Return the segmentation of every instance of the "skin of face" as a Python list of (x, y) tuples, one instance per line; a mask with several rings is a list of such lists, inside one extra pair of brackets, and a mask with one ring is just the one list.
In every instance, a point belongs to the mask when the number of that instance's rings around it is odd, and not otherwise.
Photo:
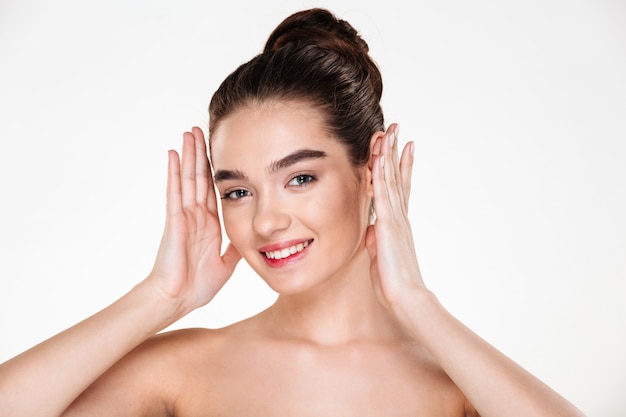
[(222, 198), (222, 211), (224, 227), (231, 242), (255, 271), (279, 294), (293, 294), (331, 287), (363, 267), (365, 247), (365, 233), (369, 219), (370, 202), (372, 197), (371, 172), (367, 165), (357, 169), (351, 164), (345, 147), (328, 133), (318, 112), (310, 106), (295, 102), (267, 102), (240, 108), (221, 121), (211, 138), (211, 156), (218, 196)]

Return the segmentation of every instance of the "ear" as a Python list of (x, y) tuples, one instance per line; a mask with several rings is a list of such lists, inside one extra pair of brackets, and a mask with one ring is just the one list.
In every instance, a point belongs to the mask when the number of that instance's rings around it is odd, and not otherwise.
[(382, 139), (385, 133), (381, 131), (376, 131), (372, 136), (370, 140), (369, 151), (370, 149), (369, 155), (370, 154), (369, 160), (367, 166), (368, 167), (366, 175), (367, 188), (368, 196), (373, 198), (373, 177), (372, 172), (374, 160), (377, 158), (380, 152), (380, 148), (382, 141)]

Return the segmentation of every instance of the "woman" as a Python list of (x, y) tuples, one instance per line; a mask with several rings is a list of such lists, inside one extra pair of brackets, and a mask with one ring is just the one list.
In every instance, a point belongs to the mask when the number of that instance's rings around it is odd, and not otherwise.
[[(170, 150), (165, 231), (152, 272), (132, 290), (104, 310), (0, 366), (0, 408), (3, 416), (112, 415), (181, 416), (262, 415), (425, 415), (439, 416), (582, 415), (575, 407), (463, 326), (438, 303), (421, 279), (407, 215), (414, 144), (409, 143), (399, 152), (397, 124), (385, 129), (381, 106), (382, 79), (365, 43), (348, 23), (337, 19), (327, 10), (313, 9), (290, 15), (269, 37), (264, 52), (238, 68), (222, 84), (211, 100), (209, 134), (211, 166), (200, 128), (184, 133), (182, 157)], [(275, 303), (260, 314), (222, 329), (190, 329), (154, 335), (193, 310), (209, 302), (229, 278), (241, 256), (279, 295)], [(223, 254), (217, 192), (221, 198), (222, 220), (230, 242)]]

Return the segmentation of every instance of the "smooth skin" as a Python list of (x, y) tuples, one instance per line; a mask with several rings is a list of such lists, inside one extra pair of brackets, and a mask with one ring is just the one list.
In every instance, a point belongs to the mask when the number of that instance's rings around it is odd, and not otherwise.
[[(148, 277), (111, 306), (0, 366), (0, 409), (2, 416), (249, 416), (314, 416), (325, 415), (362, 416), (582, 416), (575, 407), (465, 327), (442, 307), (422, 281), (407, 213), (414, 144), (409, 142), (399, 154), (397, 124), (371, 138), (371, 162), (360, 168), (351, 167), (344, 147), (328, 136), (314, 111), (297, 103), (267, 103), (238, 110), (226, 118), (212, 137), (213, 171), (244, 173), (243, 177), (219, 177), (216, 196), (202, 131), (196, 127), (183, 135), (182, 161), (174, 150), (169, 153), (166, 226), (154, 267)], [(253, 317), (219, 330), (191, 329), (154, 335), (191, 311), (209, 302), (231, 275), (241, 255), (279, 295), (275, 304)], [(263, 258), (263, 248), (301, 241), (312, 242), (294, 262), (274, 267)], [(272, 170), (273, 162), (304, 148), (324, 151), (325, 157), (300, 160)], [(222, 201), (223, 221), (231, 242), (223, 254), (218, 205), (219, 196), (228, 197)], [(368, 226), (370, 198), (375, 200), (377, 218), (374, 226)]]

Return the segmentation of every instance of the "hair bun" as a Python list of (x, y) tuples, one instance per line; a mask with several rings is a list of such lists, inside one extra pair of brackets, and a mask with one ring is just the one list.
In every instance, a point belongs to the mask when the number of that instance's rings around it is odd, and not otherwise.
[(362, 39), (354, 27), (346, 21), (339, 19), (328, 10), (319, 8), (315, 8), (295, 13), (281, 22), (270, 35), (263, 51), (275, 51), (289, 44), (302, 45), (313, 45), (325, 49), (334, 50), (344, 54), (348, 51), (352, 54), (366, 54), (370, 51), (367, 43)]
[(283, 20), (269, 36), (264, 51), (241, 65), (226, 78), (212, 97), (210, 107), (209, 137), (213, 135), (222, 120), (242, 106), (252, 106), (269, 101), (294, 101), (302, 103), (318, 111), (323, 125), (329, 135), (345, 145), (353, 167), (361, 167), (370, 160), (371, 137), (376, 132), (384, 131), (384, 117), (380, 103), (383, 87), (381, 74), (376, 64), (369, 55), (369, 47), (352, 26), (346, 21), (338, 19), (328, 10), (315, 8), (295, 13)]

